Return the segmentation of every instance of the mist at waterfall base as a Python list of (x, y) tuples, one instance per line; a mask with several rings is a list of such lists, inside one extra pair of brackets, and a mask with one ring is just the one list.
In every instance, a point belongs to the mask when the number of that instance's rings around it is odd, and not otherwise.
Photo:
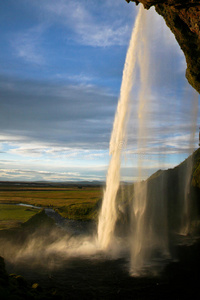
[[(152, 9), (147, 12), (141, 6), (134, 27), (125, 63), (119, 100), (110, 143), (110, 154), (111, 154), (103, 200), (96, 231), (89, 233), (83, 231), (77, 234), (63, 229), (55, 229), (49, 232), (47, 236), (42, 235), (38, 232), (33, 233), (22, 247), (18, 244), (14, 245), (9, 241), (1, 246), (1, 254), (6, 260), (14, 263), (28, 260), (40, 265), (45, 265), (54, 268), (55, 264), (62, 265), (62, 260), (67, 260), (76, 257), (102, 260), (109, 259), (125, 258), (125, 267), (132, 276), (157, 275), (165, 264), (174, 258), (171, 250), (174, 242), (174, 233), (185, 236), (190, 230), (190, 226), (195, 218), (189, 200), (189, 188), (192, 169), (192, 159), (182, 166), (180, 180), (176, 192), (179, 196), (172, 204), (167, 191), (170, 179), (166, 173), (162, 174), (156, 182), (152, 179), (148, 182), (142, 180), (148, 176), (148, 169), (151, 163), (161, 166), (166, 162), (166, 150), (161, 142), (164, 127), (168, 126), (166, 132), (170, 141), (169, 129), (171, 129), (171, 136), (174, 137), (174, 130), (181, 131), (183, 124), (183, 119), (177, 120), (176, 115), (184, 117), (184, 123), (188, 128), (188, 156), (193, 152), (197, 118), (198, 96), (193, 90), (183, 86), (182, 96), (182, 103), (180, 107), (176, 102), (175, 95), (168, 91), (167, 82), (173, 80), (168, 62), (170, 53), (165, 54), (159, 46), (163, 45), (167, 49), (171, 48), (172, 38), (168, 36), (166, 26), (155, 13)], [(120, 185), (120, 168), (126, 164), (137, 169), (137, 183), (128, 185)], [(168, 112), (162, 104), (164, 92), (169, 98)], [(157, 85), (161, 85), (162, 94), (158, 95), (153, 88)], [(188, 106), (187, 113), (176, 114), (182, 110), (182, 106)], [(167, 125), (163, 117), (164, 113), (169, 115)], [(166, 72), (161, 66), (166, 65)]]

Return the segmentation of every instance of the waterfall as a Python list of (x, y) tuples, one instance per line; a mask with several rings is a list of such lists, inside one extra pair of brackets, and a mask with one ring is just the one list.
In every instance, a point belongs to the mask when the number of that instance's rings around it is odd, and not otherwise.
[[(180, 229), (179, 233), (182, 235), (188, 235), (190, 232), (191, 223), (193, 215), (192, 208), (191, 197), (190, 192), (191, 180), (193, 165), (192, 156), (191, 156), (187, 159), (186, 163), (185, 172), (183, 180), (183, 184), (182, 188), (184, 193), (183, 197), (183, 205), (181, 206), (180, 213), (181, 214), (180, 219)], [(194, 91), (191, 96), (192, 96), (190, 100), (191, 104), (191, 111), (189, 112), (190, 118), (190, 122), (191, 126), (190, 130), (189, 147), (188, 155), (191, 155), (195, 148), (195, 143), (194, 145), (197, 121), (198, 111), (198, 105), (199, 95)]]
[(114, 236), (114, 232), (117, 215), (115, 201), (120, 182), (120, 176), (121, 154), (122, 147), (121, 147), (125, 140), (126, 124), (127, 119), (128, 107), (130, 97), (130, 93), (132, 88), (133, 82), (133, 78), (136, 64), (139, 40), (140, 40), (140, 28), (142, 23), (143, 15), (143, 8), (141, 7), (138, 14), (132, 34), (129, 47), (127, 53), (123, 74), (121, 87), (120, 94), (111, 137), (110, 144), (110, 153), (111, 157), (108, 169), (106, 181), (106, 189), (104, 193), (103, 201), (101, 211), (99, 216), (98, 229), (98, 240), (100, 248), (105, 250), (110, 246), (113, 240)]
[[(188, 231), (191, 214), (188, 193), (189, 194), (192, 165), (189, 161), (186, 170), (184, 166), (184, 177), (181, 173), (181, 182), (174, 186), (173, 181), (174, 171), (170, 173), (163, 172), (156, 180), (143, 181), (147, 176), (145, 169), (145, 156), (151, 154), (147, 151), (163, 137), (162, 130), (165, 129), (166, 124), (162, 118), (162, 113), (167, 114), (160, 105), (162, 95), (157, 95), (152, 92), (153, 84), (159, 84), (162, 76), (165, 84), (165, 77), (164, 72), (159, 61), (151, 61), (151, 52), (155, 50), (151, 44), (151, 38), (155, 38), (157, 25), (153, 20), (154, 16), (147, 12), (140, 6), (133, 30), (125, 62), (120, 93), (110, 143), (110, 158), (101, 210), (99, 216), (97, 238), (98, 248), (104, 251), (110, 250), (116, 247), (118, 241), (116, 233), (116, 224), (118, 216), (117, 196), (120, 186), (120, 170), (123, 158), (123, 147), (128, 141), (129, 120), (137, 123), (134, 129), (136, 138), (132, 138), (136, 145), (137, 153), (137, 182), (125, 191), (121, 188), (121, 196), (128, 197), (125, 201), (129, 210), (130, 222), (128, 242), (130, 257), (130, 273), (134, 276), (143, 275), (147, 272), (156, 273), (163, 261), (167, 261), (170, 257), (170, 250), (171, 245), (169, 241), (171, 232), (177, 230)], [(193, 109), (189, 112), (184, 120), (190, 124), (190, 145), (185, 148), (189, 149), (194, 148), (194, 139), (196, 128), (198, 100), (198, 96), (195, 92)], [(169, 106), (167, 123), (173, 134), (174, 132), (174, 117), (176, 117), (176, 104), (168, 92)], [(154, 150), (159, 161), (158, 166), (163, 162), (158, 147)], [(176, 129), (181, 131), (182, 122), (180, 128), (176, 119)], [(154, 138), (154, 142), (148, 140), (150, 136)], [(125, 239), (121, 238), (123, 242), (125, 248)], [(163, 56), (159, 53), (159, 59)], [(165, 86), (162, 91), (166, 91)], [(155, 103), (155, 99), (160, 100)]]

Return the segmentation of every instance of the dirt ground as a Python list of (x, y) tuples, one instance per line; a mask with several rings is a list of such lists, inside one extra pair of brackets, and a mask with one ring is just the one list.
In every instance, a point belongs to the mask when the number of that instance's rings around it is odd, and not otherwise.
[[(198, 240), (195, 245), (189, 246), (181, 246), (176, 249), (178, 261), (167, 265), (160, 276), (154, 277), (135, 278), (130, 276), (128, 270), (128, 264), (127, 260), (121, 258), (116, 260), (105, 259), (76, 258), (72, 258), (65, 260), (58, 257), (50, 257), (47, 259), (53, 261), (53, 267), (41, 267), (29, 261), (22, 261), (17, 264), (12, 264), (7, 262), (6, 266), (8, 273), (15, 273), (23, 275), (30, 284), (38, 283), (41, 288), (54, 294), (56, 299), (199, 299), (200, 259), (200, 243)], [(49, 260), (46, 264), (49, 265)]]

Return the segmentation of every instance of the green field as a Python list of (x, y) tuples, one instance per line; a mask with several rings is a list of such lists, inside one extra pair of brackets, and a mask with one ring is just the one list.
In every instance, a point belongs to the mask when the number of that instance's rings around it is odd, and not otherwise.
[(21, 223), (25, 222), (29, 219), (34, 215), (40, 211), (39, 209), (29, 208), (21, 206), (15, 205), (6, 205), (0, 204), (0, 230), (3, 229), (5, 229), (13, 227), (18, 227)]
[(13, 204), (22, 203), (42, 207), (51, 207), (61, 214), (62, 216), (73, 219), (84, 220), (95, 219), (97, 215), (97, 205), (102, 197), (102, 187), (84, 186), (56, 186), (52, 187), (50, 186), (4, 185), (0, 185), (0, 229), (15, 226), (27, 220), (39, 210), (35, 209), (31, 209), (26, 207), (22, 207), (14, 205), (2, 205), (5, 204)]
[(76, 187), (64, 188), (35, 187), (36, 188), (30, 187), (12, 187), (2, 186), (0, 189), (0, 203), (24, 203), (33, 205), (38, 206), (47, 207), (49, 206), (54, 207), (58, 207), (65, 206), (76, 203), (85, 203), (83, 202), (92, 203), (96, 203), (102, 196), (102, 187), (86, 187), (80, 188)]

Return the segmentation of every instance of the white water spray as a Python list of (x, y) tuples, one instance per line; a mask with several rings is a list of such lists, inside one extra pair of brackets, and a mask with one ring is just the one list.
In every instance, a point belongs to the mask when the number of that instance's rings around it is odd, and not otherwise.
[[(149, 14), (141, 5), (133, 30), (124, 68), (119, 100), (111, 137), (110, 146), (110, 153), (111, 157), (106, 180), (106, 188), (103, 199), (101, 211), (99, 216), (98, 231), (98, 245), (100, 249), (105, 250), (116, 248), (116, 242), (115, 229), (117, 218), (117, 214), (116, 199), (120, 184), (120, 171), (122, 156), (122, 146), (127, 139), (127, 125), (129, 117), (130, 103), (130, 95), (134, 86), (134, 99), (133, 110), (135, 115), (137, 110), (137, 152), (139, 156), (137, 168), (138, 172), (138, 183), (134, 185), (134, 193), (130, 197), (130, 202), (131, 218), (129, 243), (130, 249), (130, 271), (132, 275), (140, 276), (150, 269), (154, 272), (160, 266), (160, 262), (170, 257), (169, 248), (169, 235), (168, 212), (170, 200), (167, 197), (166, 189), (168, 189), (168, 176), (165, 172), (155, 184), (141, 181), (147, 175), (145, 171), (145, 155), (148, 155), (148, 136), (151, 131), (150, 127), (157, 116), (152, 113), (155, 104), (152, 99), (152, 82), (159, 78), (155, 76), (155, 70), (159, 62), (150, 67), (151, 37), (155, 38), (155, 33), (151, 33), (156, 25)], [(188, 200), (186, 195), (190, 186), (191, 165), (186, 173), (185, 189), (185, 193), (182, 197), (181, 204), (182, 210), (178, 208), (177, 212), (179, 221), (181, 212), (184, 212), (184, 218), (183, 222), (186, 226), (189, 219), (189, 211)], [(191, 135), (192, 141), (194, 141), (195, 123)], [(195, 112), (191, 112), (192, 118)], [(158, 141), (161, 137), (162, 136), (158, 136)]]
[(127, 54), (124, 68), (119, 100), (116, 113), (111, 137), (110, 146), (110, 152), (111, 158), (108, 170), (106, 182), (106, 189), (104, 194), (102, 206), (99, 218), (98, 229), (98, 240), (100, 248), (106, 250), (110, 246), (113, 241), (114, 237), (114, 232), (117, 215), (115, 204), (115, 201), (120, 182), (120, 176), (121, 154), (122, 149), (121, 145), (124, 143), (125, 139), (126, 126), (127, 118), (127, 113), (130, 95), (133, 83), (133, 77), (136, 65), (137, 51), (138, 50), (137, 46), (139, 39), (140, 27), (142, 23), (143, 9), (141, 7), (136, 20), (134, 28), (132, 34), (129, 47)]
[(186, 236), (190, 233), (192, 217), (191, 204), (191, 197), (190, 193), (191, 179), (193, 167), (192, 153), (194, 152), (195, 148), (195, 143), (194, 145), (196, 129), (198, 114), (198, 104), (199, 96), (197, 92), (195, 91), (194, 90), (191, 96), (193, 97), (188, 97), (190, 96), (186, 95), (188, 99), (189, 98), (191, 105), (190, 111), (189, 115), (191, 116), (190, 121), (190, 127), (189, 148), (188, 155), (190, 155), (186, 162), (186, 170), (184, 176), (184, 181), (183, 179), (184, 185), (183, 189), (184, 193), (183, 198), (183, 203), (180, 210), (181, 216), (180, 232), (179, 233)]

